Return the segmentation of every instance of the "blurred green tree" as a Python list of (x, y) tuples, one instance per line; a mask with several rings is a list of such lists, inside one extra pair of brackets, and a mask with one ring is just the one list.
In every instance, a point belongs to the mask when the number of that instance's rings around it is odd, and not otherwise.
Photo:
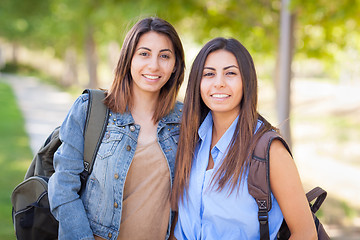
[[(1, 0), (0, 5), (0, 35), (9, 41), (27, 46), (41, 48), (50, 47), (54, 49), (58, 57), (64, 58), (68, 49), (75, 49), (76, 55), (85, 56), (94, 76), (94, 83), (96, 83), (96, 66), (97, 50), (112, 41), (120, 42), (128, 29), (140, 16), (156, 15), (166, 19), (176, 26), (182, 34), (190, 35), (196, 41), (201, 44), (216, 36), (225, 36), (238, 38), (255, 56), (269, 57), (274, 58), (278, 51), (280, 12), (281, 6), (281, 0), (191, 0), (170, 1), (158, 0), (135, 0), (131, 1), (119, 0), (107, 0), (103, 1), (95, 0), (86, 1), (56, 0), (51, 1), (47, 0)], [(343, 49), (351, 44), (353, 48), (359, 49), (357, 42), (359, 38), (359, 21), (360, 4), (358, 0), (331, 1), (309, 1), (291, 0), (291, 12), (296, 16), (294, 29), (295, 39), (294, 52), (297, 56), (312, 57), (329, 60), (334, 57), (334, 49)]]
[[(194, 42), (201, 44), (217, 36), (232, 37), (239, 39), (249, 50), (255, 59), (270, 59), (278, 65), (279, 52), (281, 0), (182, 0), (176, 1), (154, 0), (86, 0), (73, 1), (69, 0), (1, 0), (0, 5), (0, 36), (12, 42), (14, 46), (20, 44), (34, 48), (52, 48), (57, 56), (64, 59), (66, 68), (63, 79), (67, 79), (67, 85), (76, 82), (77, 62), (86, 62), (89, 78), (89, 87), (93, 88), (98, 85), (98, 63), (103, 60), (106, 46), (115, 42), (119, 45), (122, 41), (124, 35), (139, 18), (146, 16), (159, 16), (171, 22), (178, 30), (181, 35), (190, 36)], [(329, 1), (322, 0), (316, 1), (291, 0), (289, 9), (292, 16), (291, 41), (291, 54), (298, 58), (317, 58), (322, 60), (326, 63), (333, 63), (336, 54), (345, 49), (355, 50), (360, 53), (360, 35), (359, 31), (360, 19), (358, 15), (360, 11), (360, 0)], [(278, 75), (275, 70), (274, 75), (276, 80)]]
[(5, 38), (13, 44), (13, 61), (17, 61), (17, 56), (16, 52), (18, 44), (30, 43), (36, 43), (38, 39), (37, 39), (36, 35), (32, 35), (36, 30), (37, 26), (41, 23), (42, 16), (46, 15), (50, 12), (49, 5), (49, 1), (45, 0), (44, 1), (38, 0), (23, 1), (19, 0), (2, 0), (0, 3), (0, 36)]

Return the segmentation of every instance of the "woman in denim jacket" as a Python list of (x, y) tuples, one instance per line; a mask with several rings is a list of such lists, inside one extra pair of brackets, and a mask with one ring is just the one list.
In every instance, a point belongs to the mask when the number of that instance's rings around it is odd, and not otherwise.
[(87, 110), (88, 94), (81, 95), (75, 102), (61, 126), (60, 137), (62, 144), (54, 156), (55, 172), (49, 180), (49, 199), (52, 213), (59, 222), (59, 239), (168, 239), (172, 220), (169, 197), (171, 189), (181, 114), (182, 104), (175, 100), (184, 77), (185, 66), (183, 48), (178, 34), (168, 22), (158, 18), (145, 18), (136, 23), (128, 33), (124, 41), (117, 66), (114, 80), (105, 100), (110, 112), (107, 128), (96, 158), (92, 173), (89, 177), (85, 188), (79, 197), (80, 183), (79, 175), (83, 170), (83, 151), (84, 143), (83, 132)]

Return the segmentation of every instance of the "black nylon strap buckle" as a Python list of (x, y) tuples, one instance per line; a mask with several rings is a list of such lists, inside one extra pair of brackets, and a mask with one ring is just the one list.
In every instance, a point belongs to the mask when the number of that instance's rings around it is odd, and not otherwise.
[(259, 211), (258, 214), (258, 219), (260, 224), (263, 225), (267, 224), (268, 222), (268, 213), (265, 211)]
[(80, 177), (81, 187), (78, 193), (80, 195), (83, 189), (85, 189), (86, 182), (89, 175), (89, 172), (85, 171), (87, 170), (82, 170), (84, 171), (80, 173)]

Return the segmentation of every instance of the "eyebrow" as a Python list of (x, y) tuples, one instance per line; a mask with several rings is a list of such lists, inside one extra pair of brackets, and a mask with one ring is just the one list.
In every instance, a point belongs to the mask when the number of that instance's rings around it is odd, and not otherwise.
[[(144, 49), (151, 52), (152, 50), (150, 48), (144, 47), (140, 47), (136, 50)], [(161, 49), (160, 52), (164, 52), (168, 51), (168, 52), (172, 53), (171, 49)]]
[[(229, 65), (231, 66), (227, 66), (222, 69), (225, 70), (226, 70), (233, 67), (238, 68), (236, 65)], [(206, 67), (205, 65), (204, 69), (214, 70), (215, 72), (216, 69), (212, 67)]]
[(215, 68), (210, 67), (206, 67), (205, 65), (204, 69), (214, 70), (215, 72)]
[(226, 70), (233, 67), (235, 68), (239, 68), (235, 65), (231, 65), (224, 68), (224, 70)]

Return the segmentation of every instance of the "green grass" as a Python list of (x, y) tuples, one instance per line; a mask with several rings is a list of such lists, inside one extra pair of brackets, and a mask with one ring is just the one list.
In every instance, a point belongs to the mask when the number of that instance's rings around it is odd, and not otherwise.
[(32, 158), (32, 153), (29, 144), (29, 140), (24, 128), (24, 120), (16, 102), (13, 92), (10, 86), (4, 83), (0, 82), (0, 145), (0, 240), (12, 240), (16, 239), (12, 222), (12, 215), (11, 194), (14, 187), (22, 181)]

